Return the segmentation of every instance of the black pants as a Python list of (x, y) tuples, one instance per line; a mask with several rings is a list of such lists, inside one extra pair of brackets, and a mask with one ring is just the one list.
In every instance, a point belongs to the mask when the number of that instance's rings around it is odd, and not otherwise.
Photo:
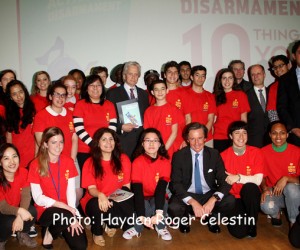
[[(93, 198), (89, 200), (86, 206), (86, 213), (91, 219), (91, 230), (92, 234), (99, 236), (99, 235), (103, 235), (103, 223), (105, 223), (111, 228), (118, 228), (122, 227), (124, 231), (133, 226), (134, 221), (132, 221), (132, 225), (128, 225), (128, 218), (133, 217), (134, 210), (133, 197), (129, 199), (122, 202), (113, 202), (113, 206), (106, 212), (100, 211), (98, 203), (98, 198)], [(122, 223), (124, 220), (126, 224), (122, 225)]]
[(290, 230), (289, 235), (289, 240), (292, 245), (297, 248), (300, 248), (300, 236), (299, 238), (300, 232), (300, 214), (299, 214), (296, 219), (296, 221)]
[[(235, 207), (229, 215), (230, 222), (227, 227), (230, 234), (235, 237), (240, 239), (246, 237), (251, 227), (255, 227), (258, 219), (258, 215), (260, 208), (260, 203), (261, 193), (258, 186), (252, 183), (247, 183), (243, 185), (240, 194), (241, 198), (237, 199), (236, 198)], [(236, 218), (239, 217), (240, 219)]]
[[(83, 228), (83, 232), (78, 235), (75, 232), (72, 237), (72, 231), (68, 232), (68, 228), (70, 225), (70, 219), (74, 217), (72, 213), (65, 209), (54, 207), (50, 207), (45, 210), (41, 216), (39, 220), (40, 226), (41, 224), (43, 230), (48, 227), (48, 229), (54, 239), (55, 239), (62, 234), (66, 241), (70, 249), (75, 250), (83, 250), (87, 249), (87, 241), (86, 234)], [(57, 220), (54, 218), (60, 218)]]
[[(177, 197), (173, 195), (172, 196), (169, 202), (168, 213), (172, 218), (176, 218), (176, 217), (181, 219), (185, 218), (186, 220), (189, 216), (189, 214), (194, 214), (193, 210), (191, 205), (189, 205), (185, 204), (182, 200)], [(219, 213), (223, 216), (226, 216), (228, 212), (229, 211), (233, 209), (235, 201), (234, 197), (231, 195), (227, 195), (223, 197), (223, 198), (220, 202), (216, 202), (214, 208), (212, 212), (213, 215)], [(202, 205), (204, 205), (212, 196), (215, 191), (210, 191), (204, 194), (199, 194), (189, 193), (190, 196), (196, 200)]]
[[(1, 227), (0, 232), (0, 242), (6, 241), (11, 235), (12, 233), (12, 225), (14, 221), (16, 218), (17, 217), (13, 215), (9, 215), (1, 214), (0, 212), (0, 223)], [(35, 207), (31, 205), (30, 205), (28, 210), (30, 213), (34, 218), (32, 221), (25, 221), (24, 224), (22, 232), (28, 233), (30, 229), (31, 226), (34, 225), (36, 218), (37, 213)]]

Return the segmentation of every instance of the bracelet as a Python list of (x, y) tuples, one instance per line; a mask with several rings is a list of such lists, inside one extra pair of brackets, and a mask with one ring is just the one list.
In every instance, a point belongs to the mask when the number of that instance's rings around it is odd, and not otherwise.
[(237, 174), (239, 178), (238, 179), (236, 183), (239, 183), (241, 179), (241, 175), (239, 174)]

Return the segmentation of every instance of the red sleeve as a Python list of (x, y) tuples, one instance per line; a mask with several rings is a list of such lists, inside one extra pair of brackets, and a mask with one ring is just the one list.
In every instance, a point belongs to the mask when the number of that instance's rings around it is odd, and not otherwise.
[(5, 118), (5, 107), (2, 105), (0, 105), (0, 116), (4, 118)]
[(217, 111), (216, 104), (215, 100), (214, 95), (209, 92), (207, 92), (207, 96), (209, 103), (209, 107), (208, 114), (216, 114)]
[(45, 128), (45, 122), (43, 121), (47, 121), (46, 114), (45, 112), (48, 112), (44, 109), (42, 110), (36, 114), (35, 118), (34, 118), (32, 130), (33, 133), (38, 132), (43, 132)]
[(108, 107), (110, 115), (110, 119), (112, 119), (117, 118), (115, 106), (114, 105), (111, 101), (107, 100), (104, 102), (107, 102)]
[(40, 176), (38, 170), (38, 161), (36, 158), (35, 160), (31, 162), (29, 169), (28, 177), (28, 181), (29, 183), (40, 184)]
[(124, 179), (123, 182), (125, 185), (131, 182), (131, 162), (128, 156), (124, 154), (122, 154), (121, 157), (122, 171), (124, 175)]
[(92, 158), (88, 158), (85, 162), (83, 166), (82, 173), (82, 177), (81, 184), (82, 188), (88, 188), (90, 186), (95, 185), (96, 187), (96, 180), (94, 174), (94, 170), (93, 165)]
[(132, 183), (143, 183), (143, 172), (142, 174), (143, 169), (142, 167), (143, 165), (141, 161), (142, 160), (141, 156), (134, 160), (132, 164), (131, 179)]

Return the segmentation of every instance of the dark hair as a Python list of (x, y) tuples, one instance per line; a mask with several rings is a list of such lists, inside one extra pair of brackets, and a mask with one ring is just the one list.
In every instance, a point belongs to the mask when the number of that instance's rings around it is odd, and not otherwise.
[(102, 92), (100, 96), (100, 100), (99, 104), (102, 105), (104, 104), (106, 94), (105, 91), (104, 85), (100, 76), (96, 75), (90, 75), (88, 76), (87, 76), (85, 81), (82, 86), (81, 92), (81, 96), (86, 102), (90, 103), (91, 101), (90, 97), (88, 93), (88, 86), (97, 81), (98, 80), (100, 82), (102, 90)]
[(289, 58), (287, 56), (283, 55), (275, 55), (277, 56), (273, 56), (271, 59), (271, 62), (272, 66), (273, 66), (275, 62), (281, 60), (279, 61), (285, 62), (283, 63), (287, 65), (289, 62)]
[(188, 66), (191, 71), (191, 64), (187, 61), (182, 61), (178, 64), (179, 66), (179, 77), (182, 82), (182, 77), (180, 73), (180, 70), (182, 66)]
[[(9, 143), (5, 143), (0, 145), (0, 162), (4, 155), (4, 152), (9, 148), (11, 148), (15, 150), (20, 160), (20, 155), (18, 150), (13, 144)], [(9, 182), (5, 177), (2, 165), (0, 165), (0, 187), (1, 185), (3, 189), (6, 190), (11, 187), (10, 186)]]
[(195, 65), (197, 66), (193, 66), (191, 70), (191, 75), (193, 76), (196, 72), (197, 71), (201, 71), (199, 70), (204, 71), (205, 71), (205, 75), (207, 72), (207, 70), (204, 66), (200, 65)]
[(202, 129), (204, 133), (204, 137), (207, 138), (208, 132), (208, 130), (206, 126), (205, 125), (198, 122), (192, 122), (185, 126), (184, 130), (183, 128), (182, 136), (186, 143), (189, 144), (188, 141), (188, 136), (190, 131), (193, 130)]
[(52, 102), (50, 99), (50, 96), (53, 96), (54, 93), (57, 88), (61, 88), (65, 90), (67, 95), (67, 89), (65, 85), (60, 81), (56, 81), (53, 85), (49, 86), (48, 90), (47, 91), (47, 98), (49, 101), (49, 102), (53, 103)]
[(115, 131), (109, 128), (103, 127), (94, 132), (93, 139), (90, 151), (91, 156), (93, 163), (95, 178), (99, 178), (98, 177), (102, 178), (104, 173), (103, 168), (101, 164), (102, 152), (99, 146), (99, 142), (102, 136), (106, 133), (107, 133), (111, 134), (115, 142), (115, 146), (112, 152), (111, 157), (111, 165), (113, 169), (113, 174), (118, 174), (122, 169), (122, 165), (120, 159), (121, 153), (119, 140), (117, 135)]
[(300, 46), (300, 40), (297, 41), (296, 40), (292, 48), (292, 54), (295, 54), (296, 52)]
[(158, 155), (159, 156), (163, 158), (169, 159), (169, 156), (167, 150), (165, 149), (165, 145), (163, 141), (161, 133), (158, 130), (154, 128), (148, 128), (144, 130), (143, 131), (139, 139), (139, 142), (136, 150), (134, 154), (134, 158), (136, 158), (141, 155), (146, 153), (145, 152), (143, 145), (143, 143), (145, 138), (148, 133), (155, 133), (159, 139), (160, 143), (160, 146), (157, 153)]
[(5, 121), (4, 117), (0, 116), (0, 145), (3, 145), (1, 144), (6, 143), (6, 134), (7, 128), (6, 119)]
[(14, 75), (15, 81), (17, 79), (16, 74), (13, 70), (9, 69), (4, 69), (6, 70), (2, 70), (0, 73), (0, 81), (1, 81), (3, 76), (7, 73), (12, 73)]
[[(6, 116), (7, 126), (8, 132), (13, 132), (17, 134), (19, 134), (20, 133), (19, 128), (25, 129), (28, 125), (32, 124), (36, 112), (34, 104), (31, 99), (29, 95), (29, 93), (26, 87), (21, 81), (17, 80), (12, 80), (12, 81), (8, 83), (6, 90), (7, 103), (6, 112)], [(20, 114), (20, 109), (16, 103), (12, 100), (11, 95), (11, 88), (15, 86), (18, 85), (22, 88), (25, 96), (23, 110), (22, 108), (23, 112), (22, 118)]]
[(283, 125), (286, 129), (287, 131), (287, 127), (285, 123), (279, 120), (277, 120), (270, 122), (268, 125), (268, 130), (267, 128), (268, 133), (271, 133), (272, 127), (277, 124), (279, 124)]
[(85, 77), (86, 79), (84, 72), (78, 69), (74, 69), (70, 70), (68, 74), (70, 75), (74, 75), (75, 73), (79, 73), (83, 79), (83, 81), (85, 81)]
[(159, 80), (155, 80), (151, 83), (150, 88), (151, 92), (153, 90), (155, 85), (158, 84), (164, 84), (167, 89), (167, 85), (165, 81), (161, 79), (157, 79)]
[(239, 60), (234, 60), (230, 61), (230, 63), (228, 64), (228, 68), (229, 68), (233, 70), (233, 65), (236, 64), (242, 64), (243, 66), (244, 71), (245, 69), (245, 63), (243, 61)]
[(96, 67), (92, 67), (90, 70), (90, 75), (98, 75), (100, 73), (104, 72), (106, 73), (106, 77), (108, 77), (108, 69), (106, 67), (102, 66), (94, 66)]
[(218, 106), (227, 102), (226, 95), (226, 94), (222, 85), (221, 79), (222, 79), (223, 74), (228, 73), (228, 72), (232, 74), (234, 80), (232, 88), (234, 90), (240, 90), (234, 73), (232, 69), (228, 68), (223, 68), (217, 73), (216, 78), (214, 83), (213, 92), (215, 95), (216, 105)]
[(178, 75), (179, 73), (179, 66), (177, 62), (175, 61), (170, 61), (166, 63), (164, 67), (164, 72), (166, 75), (166, 71), (167, 72), (169, 68), (174, 67), (178, 70)]
[(232, 135), (233, 132), (237, 130), (243, 129), (247, 131), (248, 133), (248, 124), (246, 122), (242, 121), (235, 121), (231, 123), (228, 127), (228, 136), (230, 139), (229, 135)]

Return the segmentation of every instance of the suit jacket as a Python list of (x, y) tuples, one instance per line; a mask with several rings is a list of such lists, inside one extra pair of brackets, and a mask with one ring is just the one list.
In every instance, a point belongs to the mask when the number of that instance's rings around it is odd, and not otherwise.
[[(292, 68), (291, 70), (279, 78), (279, 82), (277, 98), (277, 110), (279, 117), (287, 126), (288, 131), (294, 128), (300, 128), (300, 91), (297, 78), (296, 72), (296, 68)], [(291, 143), (295, 144), (300, 146), (300, 138), (296, 137), (292, 132), (287, 139), (292, 139)]]
[[(187, 191), (192, 183), (192, 170), (193, 172), (192, 154), (189, 146), (188, 146), (178, 151), (173, 155), (172, 162), (172, 167), (170, 187), (171, 192), (180, 199), (188, 197), (189, 195)], [(225, 180), (227, 176), (225, 172), (224, 164), (222, 159), (218, 151), (214, 149), (204, 146), (203, 159), (203, 172), (205, 180), (211, 190), (217, 191), (227, 195), (231, 187)]]
[[(119, 115), (117, 111), (117, 132), (119, 136), (121, 144), (122, 149), (132, 160), (132, 155), (135, 149), (138, 142), (139, 137), (144, 127), (140, 127), (136, 129), (134, 129), (130, 132), (121, 132), (122, 124), (119, 118)], [(123, 85), (116, 88), (110, 89), (107, 93), (106, 97), (109, 101), (113, 102), (117, 110), (117, 108), (116, 104), (119, 102), (125, 101), (130, 99)], [(148, 94), (146, 91), (136, 86), (137, 89), (138, 101), (140, 111), (141, 119), (143, 120), (145, 110), (147, 109), (149, 105), (149, 101)]]
[(253, 87), (253, 84), (248, 81), (247, 81), (243, 79), (242, 80), (239, 85), (242, 91), (243, 90), (245, 92), (246, 92)]
[[(246, 144), (260, 148), (266, 145), (270, 142), (270, 139), (267, 132), (268, 128), (269, 121), (268, 114), (265, 110), (265, 113), (262, 108), (259, 100), (255, 92), (254, 87), (253, 87), (246, 92), (251, 110), (248, 114), (247, 116), (248, 130), (248, 143)], [(268, 96), (269, 88), (266, 88), (266, 104), (268, 99)]]

